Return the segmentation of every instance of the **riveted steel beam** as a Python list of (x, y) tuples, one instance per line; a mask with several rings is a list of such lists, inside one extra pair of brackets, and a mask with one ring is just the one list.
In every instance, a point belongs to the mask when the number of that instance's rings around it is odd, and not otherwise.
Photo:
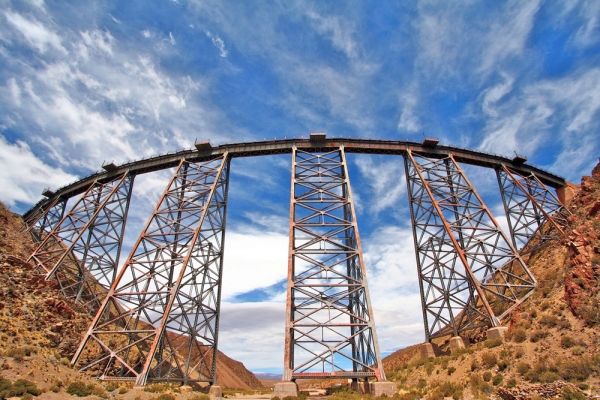
[(216, 383), (217, 348), (226, 208), (230, 159), (225, 153), (222, 157), (201, 163), (192, 163), (182, 159), (147, 224), (114, 282), (71, 362), (83, 370), (95, 371), (100, 380), (130, 380), (139, 385), (157, 381), (198, 382)]
[(309, 152), (294, 148), (292, 159), (292, 187), (290, 213), (290, 234), (288, 268), (287, 310), (283, 380), (287, 381), (310, 377), (365, 379), (369, 377), (386, 380), (381, 360), (370, 301), (362, 252), (343, 147), (325, 152), (314, 150)]

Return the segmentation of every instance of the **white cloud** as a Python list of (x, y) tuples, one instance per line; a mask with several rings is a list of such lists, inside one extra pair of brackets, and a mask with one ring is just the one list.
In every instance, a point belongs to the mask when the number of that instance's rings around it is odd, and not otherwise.
[(514, 82), (514, 78), (504, 73), (500, 74), (503, 76), (504, 82), (497, 84), (497, 85), (487, 89), (482, 92), (483, 100), (482, 104), (482, 108), (485, 113), (494, 117), (497, 116), (497, 112), (494, 107), (497, 102), (510, 93), (513, 87)]
[(413, 237), (411, 228), (403, 228), (387, 225), (383, 225), (362, 241), (368, 282), (378, 336), (381, 350), (386, 352), (424, 341), (424, 332), (422, 317), (422, 313)]
[[(586, 173), (591, 156), (598, 148), (598, 143), (589, 139), (590, 132), (595, 132), (600, 126), (597, 118), (600, 108), (600, 95), (596, 89), (600, 83), (600, 68), (590, 69), (562, 78), (535, 82), (525, 86), (516, 94), (500, 104), (489, 102), (485, 105), (489, 116), (484, 132), (486, 136), (479, 148), (485, 151), (509, 155), (516, 151), (535, 160), (536, 150), (544, 145), (550, 140), (560, 141), (562, 149), (550, 169), (560, 171), (571, 171), (575, 176)], [(559, 129), (555, 134), (553, 129)]]
[(0, 192), (0, 201), (11, 206), (18, 202), (28, 203), (32, 204), (38, 201), (44, 188), (56, 189), (66, 184), (76, 180), (76, 176), (69, 174), (58, 168), (54, 168), (44, 163), (32, 153), (30, 148), (26, 143), (19, 141), (15, 144), (11, 144), (6, 141), (4, 137), (0, 136), (0, 171), (0, 187), (3, 188)]
[(399, 123), (398, 124), (398, 130), (402, 131), (415, 132), (421, 129), (421, 127), (418, 115), (416, 113), (417, 102), (416, 93), (406, 92), (401, 96), (401, 102), (400, 100), (402, 110)]
[(287, 278), (288, 250), (288, 235), (270, 232), (257, 233), (259, 232), (244, 233), (228, 231), (226, 235), (223, 280), (223, 297), (225, 301), (239, 294), (259, 288), (270, 286), (282, 280)]
[(149, 38), (153, 36), (155, 36), (148, 30), (143, 30), (141, 31), (142, 35), (146, 38)]
[[(53, 54), (52, 62), (39, 63), (13, 59), (7, 53), (8, 61), (20, 63), (19, 73), (8, 77), (0, 99), (5, 111), (4, 124), (23, 131), (41, 131), (45, 133), (44, 140), (39, 140), (35, 134), (29, 141), (47, 147), (48, 151), (43, 157), (52, 158), (61, 164), (82, 167), (90, 171), (96, 171), (107, 154), (111, 154), (117, 163), (181, 148), (190, 148), (195, 132), (200, 131), (214, 139), (222, 137), (223, 123), (218, 111), (200, 98), (205, 91), (203, 82), (184, 76), (167, 75), (150, 55), (139, 56), (121, 48), (110, 32), (92, 29), (75, 33), (64, 31), (64, 38), (53, 32), (41, 23), (12, 12), (4, 12), (11, 23), (9, 33), (22, 32), (41, 52), (60, 47), (65, 51)], [(72, 50), (67, 56), (67, 50), (62, 47), (67, 42)]]
[(218, 48), (221, 57), (227, 57), (228, 53), (228, 51), (226, 50), (224, 41), (217, 35), (213, 35), (210, 31), (205, 31), (205, 34), (210, 38), (211, 38), (213, 45)]
[(308, 11), (307, 16), (315, 22), (316, 29), (319, 33), (327, 35), (328, 39), (332, 42), (333, 46), (344, 52), (349, 58), (353, 58), (357, 57), (357, 45), (353, 39), (354, 31), (349, 21), (337, 16), (330, 16), (324, 17), (313, 11)]
[(109, 12), (109, 15), (113, 21), (119, 24), (121, 24), (121, 21), (120, 21), (111, 14)]
[(41, 53), (45, 53), (51, 46), (61, 52), (66, 54), (67, 50), (62, 45), (60, 37), (54, 32), (48, 29), (40, 22), (36, 20), (30, 20), (17, 13), (14, 13), (10, 11), (5, 11), (4, 15), (8, 22), (19, 31), (31, 47), (36, 49)]
[(367, 185), (371, 187), (374, 193), (369, 200), (370, 207), (375, 215), (376, 214), (388, 208), (397, 208), (399, 203), (402, 201), (401, 197), (406, 190), (406, 184), (403, 164), (402, 159), (395, 157), (387, 160), (383, 160), (379, 157), (365, 156), (356, 157), (356, 164)]
[(169, 42), (174, 46), (176, 45), (176, 41), (172, 33), (173, 32), (169, 32)]
[(238, 303), (232, 304), (225, 301), (221, 306), (221, 319), (219, 335), (219, 350), (236, 360), (243, 362), (247, 369), (257, 371), (265, 368), (282, 367), (283, 363), (285, 328), (285, 304), (269, 302), (253, 303)]

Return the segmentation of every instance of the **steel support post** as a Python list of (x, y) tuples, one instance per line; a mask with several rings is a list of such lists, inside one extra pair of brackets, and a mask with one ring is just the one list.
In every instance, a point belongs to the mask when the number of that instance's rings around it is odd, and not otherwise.
[[(452, 156), (437, 160), (429, 159), (408, 150), (407, 158), (410, 162), (408, 175), (411, 167), (417, 175), (431, 202), (436, 214), (426, 217), (437, 223), (436, 217), (441, 222), (440, 233), (432, 236), (432, 244), (440, 240), (440, 236), (445, 240), (449, 239), (462, 263), (460, 272), (465, 271), (468, 279), (473, 286), (476, 297), (474, 301), (480, 311), (487, 316), (490, 324), (495, 326), (525, 299), (531, 295), (536, 285), (536, 281), (511, 242), (504, 234), (493, 216)], [(471, 314), (472, 300), (467, 303), (473, 292), (465, 290), (461, 300), (470, 306), (464, 313)], [(417, 254), (424, 253), (430, 259), (436, 257), (435, 252), (427, 249), (419, 250), (422, 238), (417, 241)], [(427, 310), (429, 314), (437, 315), (438, 309)], [(428, 299), (424, 297), (424, 307), (427, 309)], [(419, 239), (419, 231), (414, 235)], [(450, 293), (441, 295), (450, 297)]]
[(381, 360), (367, 284), (366, 275), (343, 146), (332, 151), (310, 153), (293, 148), (292, 159), (292, 187), (290, 213), (290, 237), (288, 275), (287, 311), (283, 381), (292, 381), (303, 378), (350, 378), (355, 380), (373, 377), (385, 382), (385, 376)]
[(215, 383), (222, 269), (229, 172), (229, 158), (227, 154), (216, 159), (200, 163), (192, 163), (182, 160), (159, 201), (154, 211), (115, 280), (71, 362), (82, 370), (95, 371), (98, 378), (104, 380), (131, 380), (141, 387), (150, 381), (203, 382)]
[(56, 197), (47, 206), (39, 208), (26, 223), (27, 227), (26, 231), (29, 232), (34, 242), (38, 244), (43, 241), (46, 237), (62, 219), (64, 214), (67, 199)]
[(551, 240), (564, 235), (564, 230), (567, 225), (567, 219), (571, 214), (542, 182), (532, 173), (527, 176), (522, 175), (502, 164), (502, 167), (496, 169), (497, 176), (513, 243), (522, 255), (529, 253), (546, 245)]
[[(94, 224), (98, 216), (102, 213), (104, 219), (114, 211), (111, 207), (115, 202), (120, 204), (122, 199), (118, 199), (119, 188), (124, 187), (128, 194), (133, 179), (126, 172), (116, 179), (105, 183), (95, 181), (68, 213), (56, 226), (35, 250), (29, 259), (34, 262), (38, 270), (46, 275), (46, 279), (57, 278), (61, 292), (68, 297), (77, 298), (81, 291), (80, 287), (83, 281), (87, 281), (89, 286), (85, 296), (90, 297), (95, 297), (104, 292), (101, 285), (85, 277), (90, 277), (89, 271), (86, 270), (86, 260), (92, 268), (95, 262), (86, 258), (87, 252), (81, 250), (86, 248), (86, 244), (81, 242), (83, 237)], [(111, 252), (111, 241), (118, 240), (118, 247), (122, 238), (122, 232), (118, 232), (114, 238), (104, 237), (97, 238), (100, 243), (104, 241), (110, 245), (103, 247), (101, 243), (96, 246), (99, 251), (105, 250)], [(118, 265), (114, 264), (107, 268), (115, 269)], [(127, 216), (121, 215), (121, 220)]]

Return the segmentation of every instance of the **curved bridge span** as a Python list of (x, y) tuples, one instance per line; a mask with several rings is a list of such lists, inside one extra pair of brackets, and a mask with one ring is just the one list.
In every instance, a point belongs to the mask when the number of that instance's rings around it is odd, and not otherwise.
[[(281, 154), (292, 154), (287, 304), (284, 358), (284, 381), (320, 377), (349, 378), (356, 382), (372, 377), (385, 381), (377, 339), (345, 153), (396, 154), (405, 167), (426, 340), (447, 336), (457, 340), (488, 328), (501, 333), (503, 320), (533, 292), (537, 282), (526, 265), (531, 252), (546, 245), (550, 240), (563, 235), (569, 213), (549, 188), (560, 189), (566, 185), (565, 179), (525, 163), (524, 157), (507, 158), (438, 144), (437, 140), (425, 139), (422, 143), (382, 140), (326, 138), (324, 134), (311, 134), (309, 139), (291, 139), (212, 146), (207, 142), (197, 142), (196, 148), (120, 165), (107, 164), (102, 171), (54, 191), (45, 191), (45, 198), (24, 215), (30, 233), (38, 244), (30, 259), (47, 279), (56, 279), (63, 294), (84, 304), (96, 315), (72, 362), (83, 370), (94, 371), (101, 380), (130, 380), (141, 386), (151, 381), (216, 382), (216, 360), (230, 163), (232, 158)], [(176, 169), (129, 255), (120, 253), (135, 176), (169, 168)], [(495, 170), (510, 232), (504, 232), (461, 168), (462, 163)], [(70, 209), (65, 206), (70, 198), (78, 199)], [(119, 270), (121, 256), (128, 257)]]

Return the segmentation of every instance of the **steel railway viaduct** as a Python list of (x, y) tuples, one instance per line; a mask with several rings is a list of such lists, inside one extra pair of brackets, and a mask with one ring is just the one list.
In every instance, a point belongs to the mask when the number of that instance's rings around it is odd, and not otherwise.
[[(371, 389), (372, 394), (393, 393), (396, 386), (386, 381), (379, 351), (345, 153), (394, 154), (405, 166), (426, 340), (449, 336), (451, 345), (459, 346), (470, 333), (487, 330), (487, 335), (502, 335), (505, 318), (534, 291), (537, 282), (526, 265), (530, 253), (563, 233), (569, 213), (550, 189), (565, 190), (565, 179), (530, 165), (521, 157), (509, 158), (441, 145), (434, 139), (425, 139), (422, 143), (384, 140), (329, 138), (317, 132), (306, 139), (292, 139), (213, 146), (208, 142), (195, 143), (196, 148), (121, 165), (105, 164), (102, 171), (56, 190), (42, 193), (47, 197), (22, 216), (38, 246), (29, 258), (38, 272), (58, 282), (62, 294), (86, 305), (95, 316), (71, 363), (103, 380), (132, 381), (139, 386), (155, 381), (204, 382), (217, 388), (216, 363), (230, 159), (234, 158), (292, 153), (287, 302), (285, 328), (284, 377), (277, 389), (282, 395), (295, 393), (295, 380), (306, 378), (348, 378)], [(122, 267), (118, 269), (122, 242), (135, 176), (174, 167), (175, 171)], [(510, 231), (505, 234), (459, 165), (464, 164), (495, 169)]]

